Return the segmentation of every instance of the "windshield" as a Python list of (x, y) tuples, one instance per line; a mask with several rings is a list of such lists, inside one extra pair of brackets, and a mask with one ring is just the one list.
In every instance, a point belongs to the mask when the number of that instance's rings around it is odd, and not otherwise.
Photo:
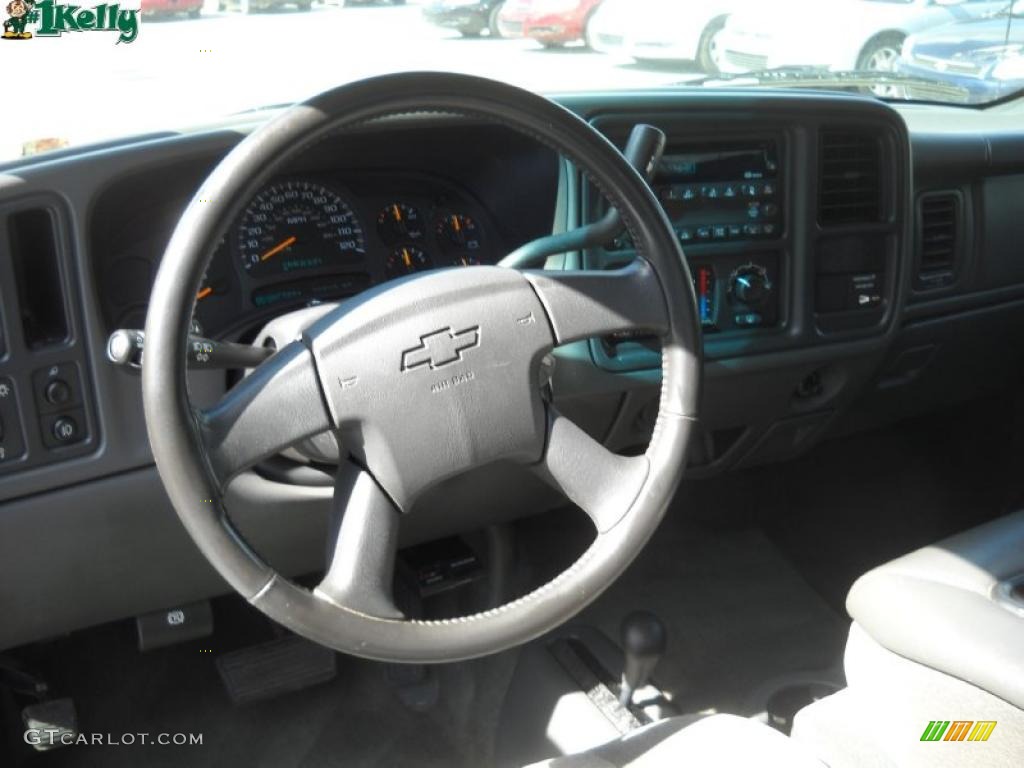
[(120, 1), (2, 0), (3, 37), (0, 42), (6, 74), (4, 116), (0, 124), (0, 160), (130, 135), (212, 124), (236, 113), (292, 103), (340, 83), (389, 72), (424, 69), (474, 73), (541, 92), (718, 86), (809, 87), (858, 92), (884, 99), (984, 104), (1024, 90), (1024, 0), (1011, 4), (981, 0), (649, 0), (378, 0), (128, 0)]

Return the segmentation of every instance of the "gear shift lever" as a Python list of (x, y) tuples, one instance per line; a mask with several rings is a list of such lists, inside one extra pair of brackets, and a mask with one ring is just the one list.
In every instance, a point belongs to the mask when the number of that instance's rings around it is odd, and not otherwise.
[(653, 671), (665, 650), (667, 637), (667, 631), (661, 620), (655, 615), (647, 611), (636, 611), (629, 614), (623, 619), (620, 630), (621, 643), (625, 654), (625, 662), (620, 689), (619, 701), (622, 706), (627, 707), (631, 704), (634, 692), (647, 684)]

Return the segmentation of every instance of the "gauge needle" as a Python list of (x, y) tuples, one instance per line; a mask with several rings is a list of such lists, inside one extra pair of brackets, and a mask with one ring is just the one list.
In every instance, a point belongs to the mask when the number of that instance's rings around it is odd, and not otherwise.
[(451, 222), (452, 220), (452, 225), (455, 232), (459, 233), (461, 229), (461, 225), (458, 216), (453, 216)]
[(196, 297), (197, 301), (201, 300), (209, 296), (213, 293), (213, 287), (207, 286), (199, 291)]
[(269, 250), (260, 257), (260, 261), (265, 261), (294, 244), (297, 240), (297, 236), (291, 236)]
[(410, 252), (407, 247), (402, 249), (403, 261), (407, 268), (411, 268), (412, 265)]
[(392, 208), (397, 222), (401, 223), (402, 217), (401, 211), (398, 205), (394, 204)]

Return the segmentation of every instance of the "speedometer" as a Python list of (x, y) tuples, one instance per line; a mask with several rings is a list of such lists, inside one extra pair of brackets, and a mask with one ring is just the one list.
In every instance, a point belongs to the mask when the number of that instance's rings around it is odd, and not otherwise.
[(362, 262), (366, 250), (363, 229), (350, 205), (335, 193), (321, 185), (304, 181), (286, 181), (266, 187), (252, 201), (243, 214), (237, 233), (237, 247), (243, 268), (254, 277), (261, 277), (337, 267)]

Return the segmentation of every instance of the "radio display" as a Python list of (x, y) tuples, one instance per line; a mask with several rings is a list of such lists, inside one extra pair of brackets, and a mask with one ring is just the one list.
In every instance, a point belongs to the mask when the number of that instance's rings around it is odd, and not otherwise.
[(682, 241), (738, 240), (779, 236), (781, 229), (781, 200), (777, 146), (773, 140), (762, 141), (705, 143), (670, 151), (659, 163), (654, 180), (654, 189)]

